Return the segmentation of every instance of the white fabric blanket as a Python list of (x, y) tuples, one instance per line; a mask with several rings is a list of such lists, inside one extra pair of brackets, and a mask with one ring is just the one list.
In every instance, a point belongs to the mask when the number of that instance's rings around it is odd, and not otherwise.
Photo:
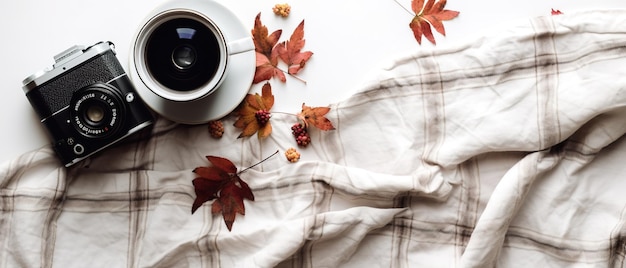
[(0, 166), (0, 267), (419, 267), (626, 267), (626, 140), (622, 137), (626, 129), (626, 10), (586, 12), (534, 18), (464, 44), (432, 50), (420, 48), (418, 53), (399, 59), (380, 72), (380, 79), (364, 87), (349, 99), (332, 105), (328, 117), (338, 129), (326, 132), (311, 130), (312, 142), (298, 163), (291, 164), (280, 155), (240, 175), (253, 189), (256, 201), (246, 201), (246, 216), (238, 215), (230, 233), (219, 215), (212, 215), (209, 202), (192, 215), (194, 167), (208, 165), (204, 155), (223, 156), (233, 161), (240, 169), (251, 165), (278, 149), (282, 152), (295, 144), (289, 130), (295, 118), (277, 113), (270, 119), (275, 131), (267, 140), (238, 139), (232, 116), (225, 119), (226, 135), (220, 141), (210, 138), (206, 126), (183, 126), (159, 119), (152, 132), (127, 141), (69, 169), (62, 168), (48, 146)]

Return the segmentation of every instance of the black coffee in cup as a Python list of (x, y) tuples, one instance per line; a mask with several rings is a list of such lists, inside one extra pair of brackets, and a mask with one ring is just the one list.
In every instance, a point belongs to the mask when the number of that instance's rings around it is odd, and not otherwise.
[(129, 63), (129, 76), (136, 87), (138, 94), (150, 108), (167, 119), (186, 124), (201, 124), (224, 116), (236, 108), (248, 92), (255, 70), (255, 47), (247, 26), (241, 23), (234, 13), (221, 4), (211, 0), (166, 0), (149, 13), (141, 24), (131, 41)]
[(187, 102), (202, 98), (212, 93), (223, 81), (229, 56), (228, 45), (222, 32), (214, 22), (203, 14), (194, 10), (180, 9), (172, 9), (157, 14), (149, 19), (138, 33), (134, 46), (134, 66), (142, 81), (151, 91), (167, 100)]
[(176, 91), (189, 91), (197, 89), (205, 85), (215, 77), (220, 65), (222, 49), (215, 32), (205, 24), (200, 21), (188, 18), (175, 18), (163, 22), (154, 29), (146, 44), (145, 57), (148, 71), (153, 78), (163, 86)]

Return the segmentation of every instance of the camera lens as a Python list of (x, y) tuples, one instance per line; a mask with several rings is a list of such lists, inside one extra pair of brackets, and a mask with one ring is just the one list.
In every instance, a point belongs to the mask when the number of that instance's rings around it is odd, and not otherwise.
[(105, 115), (104, 108), (99, 104), (101, 103), (97, 103), (93, 105), (90, 105), (87, 109), (86, 107), (85, 117), (86, 121), (90, 123), (91, 124), (96, 125), (100, 123), (103, 119)]
[(163, 22), (155, 28), (147, 42), (145, 51), (146, 65), (151, 76), (162, 85), (172, 90), (179, 91), (190, 91), (201, 87), (210, 81), (215, 75), (219, 66), (221, 53), (218, 38), (213, 31), (200, 21), (190, 18), (180, 17)]
[(79, 90), (75, 92), (70, 103), (71, 110), (70, 113), (70, 121), (77, 131), (83, 135), (90, 138), (103, 138), (114, 134), (122, 123), (124, 108), (122, 98), (115, 87), (105, 84), (94, 84)]

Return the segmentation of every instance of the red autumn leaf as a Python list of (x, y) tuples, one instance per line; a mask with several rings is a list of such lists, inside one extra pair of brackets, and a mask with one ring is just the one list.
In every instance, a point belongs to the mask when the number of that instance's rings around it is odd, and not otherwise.
[(558, 15), (563, 14), (560, 10), (551, 9), (551, 15)]
[(293, 75), (298, 73), (304, 67), (306, 62), (309, 60), (313, 53), (309, 51), (301, 52), (301, 49), (305, 46), (304, 33), (304, 19), (296, 28), (292, 34), (289, 40), (282, 42), (277, 45), (276, 49), (279, 57), (283, 61), (288, 65), (288, 73)]
[(439, 33), (445, 37), (445, 29), (443, 23), (443, 21), (451, 20), (459, 15), (459, 11), (446, 10), (445, 7), (447, 0), (412, 0), (411, 8), (416, 13), (409, 25), (413, 32), (415, 38), (420, 45), (422, 36), (423, 36), (433, 44), (436, 44), (436, 42), (431, 29), (431, 26)]
[[(275, 77), (281, 81), (286, 82), (285, 72), (299, 80), (305, 81), (295, 75), (303, 68), (313, 53), (309, 51), (301, 52), (301, 50), (304, 46), (305, 42), (304, 37), (304, 20), (299, 24), (289, 40), (278, 43), (283, 30), (276, 30), (270, 34), (266, 26), (262, 24), (259, 13), (255, 19), (255, 24), (252, 30), (252, 35), (255, 46), (256, 56), (256, 69), (253, 81), (254, 84), (271, 79)], [(280, 59), (288, 65), (287, 72), (278, 67)]]
[(237, 169), (231, 161), (225, 158), (214, 156), (207, 156), (208, 161), (213, 165), (208, 167), (198, 167), (192, 171), (199, 176), (193, 180), (196, 196), (192, 208), (192, 214), (204, 203), (211, 200), (216, 199), (212, 205), (212, 213), (222, 213), (224, 221), (229, 231), (231, 231), (237, 213), (245, 216), (244, 198), (249, 200), (254, 201), (254, 196), (247, 183), (240, 179)]
[(277, 63), (277, 57), (273, 57), (271, 62), (269, 58), (258, 52), (256, 52), (256, 66), (255, 75), (253, 81), (254, 84), (264, 81), (269, 80), (273, 77), (276, 77), (283, 82), (286, 82), (286, 78), (283, 71), (276, 67)]
[(282, 30), (276, 30), (270, 34), (266, 26), (262, 24), (260, 17), (261, 13), (256, 16), (254, 27), (251, 31), (256, 53), (256, 69), (255, 76), (252, 83), (257, 83), (263, 81), (268, 80), (275, 76), (285, 83), (286, 80), (283, 71), (277, 68), (278, 62), (278, 54), (274, 48), (275, 48), (282, 33)]
[(257, 93), (253, 94), (248, 94), (236, 112), (235, 112), (238, 118), (234, 124), (235, 127), (243, 129), (238, 138), (251, 136), (255, 133), (258, 133), (258, 138), (264, 138), (269, 136), (272, 131), (272, 127), (269, 121), (271, 115), (269, 111), (272, 107), (274, 103), (274, 97), (272, 93), (271, 86), (269, 82), (263, 85), (261, 95)]
[(321, 130), (331, 130), (335, 129), (330, 120), (324, 116), (330, 111), (330, 107), (312, 107), (306, 106), (303, 102), (302, 107), (302, 111), (297, 115), (305, 124), (305, 129), (308, 125), (312, 125), (316, 127)]

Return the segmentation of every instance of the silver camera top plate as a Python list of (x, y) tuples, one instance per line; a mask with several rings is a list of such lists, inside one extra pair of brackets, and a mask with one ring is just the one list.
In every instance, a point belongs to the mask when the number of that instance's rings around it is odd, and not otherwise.
[(78, 57), (79, 56), (85, 51), (87, 47), (83, 45), (75, 45), (58, 54), (54, 56), (55, 63), (53, 66), (55, 67), (60, 66), (74, 58)]
[(29, 76), (23, 80), (23, 91), (26, 93), (35, 88), (73, 68), (92, 58), (103, 54), (111, 50), (114, 52), (114, 46), (112, 42), (100, 42), (90, 47), (80, 46), (73, 46), (58, 54), (54, 58), (55, 62), (52, 66), (37, 72)]

